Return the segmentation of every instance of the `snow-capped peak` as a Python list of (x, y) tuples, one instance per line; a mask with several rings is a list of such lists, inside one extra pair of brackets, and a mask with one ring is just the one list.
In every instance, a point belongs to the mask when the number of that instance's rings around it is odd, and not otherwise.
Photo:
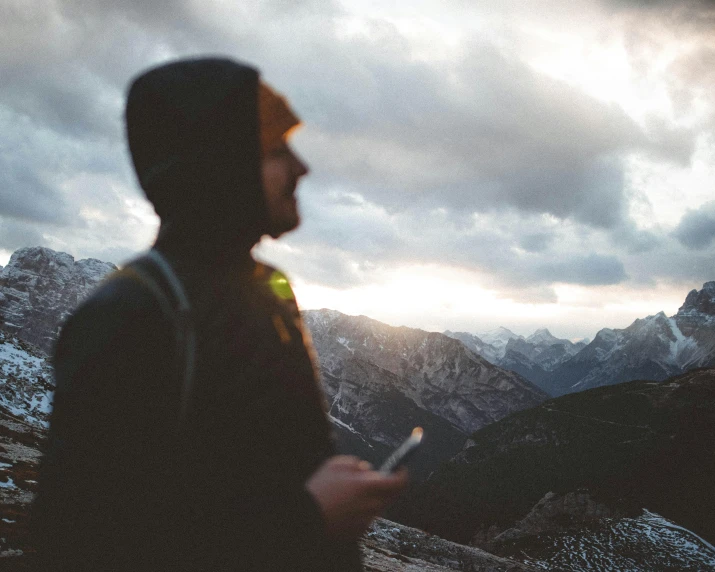
[(525, 340), (528, 342), (534, 344), (551, 344), (556, 343), (562, 341), (557, 338), (551, 334), (547, 328), (542, 328), (537, 330), (530, 336)]
[(481, 340), (498, 348), (506, 345), (510, 339), (523, 339), (523, 336), (518, 335), (504, 327), (498, 327), (498, 328), (490, 330), (484, 333), (480, 333), (476, 334)]

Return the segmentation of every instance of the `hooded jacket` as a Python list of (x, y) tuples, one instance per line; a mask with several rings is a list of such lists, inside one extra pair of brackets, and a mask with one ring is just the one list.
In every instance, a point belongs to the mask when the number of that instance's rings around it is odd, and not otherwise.
[(162, 220), (155, 246), (171, 263), (189, 295), (197, 342), (195, 375), (188, 414), (177, 436), (181, 377), (176, 358), (175, 325), (146, 286), (125, 272), (107, 281), (65, 323), (54, 356), (56, 391), (48, 444), (32, 518), (43, 571), (128, 571), (361, 570), (356, 543), (338, 544), (329, 540), (319, 508), (304, 486), (307, 479), (334, 450), (322, 396), (293, 294), (282, 274), (253, 260), (249, 251), (268, 227), (261, 183), (256, 70), (225, 59), (180, 61), (151, 70), (134, 81), (127, 102), (127, 136), (138, 179)]

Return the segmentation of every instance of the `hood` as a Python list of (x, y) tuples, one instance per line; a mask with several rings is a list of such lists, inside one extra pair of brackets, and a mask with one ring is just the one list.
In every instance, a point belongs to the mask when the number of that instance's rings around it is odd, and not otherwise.
[(127, 96), (126, 125), (129, 148), (139, 182), (162, 222), (157, 244), (170, 251), (199, 250), (204, 254), (240, 245), (245, 252), (258, 241), (267, 227), (266, 207), (262, 189), (258, 101), (259, 72), (255, 69), (228, 59), (204, 58), (167, 63), (145, 72), (132, 82)]

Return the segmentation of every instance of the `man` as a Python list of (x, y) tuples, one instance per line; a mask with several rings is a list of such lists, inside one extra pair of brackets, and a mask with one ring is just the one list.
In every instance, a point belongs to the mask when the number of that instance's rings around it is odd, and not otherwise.
[[(406, 474), (384, 476), (356, 458), (336, 456), (305, 333), (291, 289), (282, 274), (253, 260), (250, 251), (263, 234), (278, 237), (299, 225), (295, 186), (308, 169), (288, 146), (287, 135), (299, 122), (284, 100), (261, 82), (255, 69), (222, 58), (173, 62), (149, 71), (134, 81), (128, 95), (126, 117), (129, 146), (140, 184), (162, 220), (154, 248), (174, 269), (190, 302), (195, 348), (186, 348), (180, 323), (142, 276), (153, 271), (142, 258), (109, 280), (66, 322), (55, 352), (56, 392), (50, 437), (33, 518), (43, 570), (120, 571), (360, 570), (357, 539), (375, 516), (406, 486)], [(187, 350), (196, 362), (188, 394), (182, 384)], [(154, 272), (155, 283), (165, 292), (170, 290), (165, 278)]]

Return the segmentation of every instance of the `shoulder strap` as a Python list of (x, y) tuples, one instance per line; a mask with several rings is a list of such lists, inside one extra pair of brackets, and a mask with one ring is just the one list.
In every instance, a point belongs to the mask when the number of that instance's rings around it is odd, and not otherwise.
[(177, 430), (181, 431), (187, 416), (192, 395), (195, 363), (196, 343), (194, 326), (191, 314), (191, 307), (183, 285), (170, 264), (162, 254), (155, 249), (151, 249), (142, 260), (151, 264), (163, 278), (170, 288), (174, 303), (169, 298), (158, 280), (137, 263), (124, 269), (129, 275), (133, 274), (150, 290), (162, 309), (163, 313), (173, 321), (176, 327), (177, 361), (177, 371), (181, 372), (181, 386), (180, 405)]
[(179, 420), (179, 430), (183, 425), (187, 415), (192, 395), (195, 363), (196, 342), (194, 326), (191, 314), (191, 307), (183, 285), (170, 264), (162, 254), (157, 249), (150, 249), (147, 255), (168, 283), (177, 302), (176, 313), (178, 357), (183, 354), (184, 361)]

